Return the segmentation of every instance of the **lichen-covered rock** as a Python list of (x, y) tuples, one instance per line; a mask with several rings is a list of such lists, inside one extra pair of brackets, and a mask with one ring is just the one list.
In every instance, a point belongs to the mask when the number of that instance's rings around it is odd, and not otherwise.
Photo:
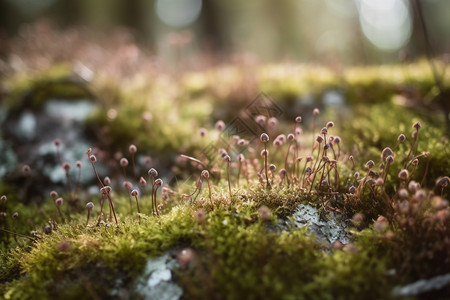
[(342, 243), (345, 244), (349, 243), (350, 234), (347, 229), (347, 224), (330, 211), (327, 216), (323, 217), (320, 216), (318, 209), (310, 205), (304, 204), (300, 204), (293, 215), (295, 219), (295, 225), (298, 227), (308, 226), (308, 230), (318, 238), (318, 240), (332, 244), (338, 240)]
[(180, 299), (183, 293), (183, 291), (180, 286), (173, 282), (172, 269), (176, 268), (177, 266), (176, 260), (170, 257), (168, 253), (167, 253), (155, 258), (149, 258), (143, 274), (140, 278), (136, 289), (138, 294), (142, 295), (143, 299), (156, 299), (173, 300)]
[[(0, 143), (0, 149), (4, 149), (5, 156), (1, 159), (2, 165), (0, 171), (4, 181), (16, 186), (22, 185), (26, 179), (20, 171), (20, 166), (26, 164), (31, 168), (30, 176), (32, 180), (28, 189), (27, 198), (34, 198), (38, 202), (42, 201), (41, 197), (47, 193), (47, 189), (66, 185), (66, 175), (61, 166), (61, 162), (69, 162), (72, 166), (70, 174), (74, 185), (78, 177), (78, 170), (75, 166), (76, 161), (84, 159), (86, 149), (93, 143), (92, 136), (85, 124), (87, 117), (96, 109), (96, 105), (91, 101), (86, 99), (73, 100), (55, 99), (50, 99), (37, 108), (29, 107), (24, 103), (19, 104), (13, 109), (7, 111), (1, 121), (3, 132), (3, 139)], [(92, 171), (84, 166), (81, 170), (80, 183), (85, 184), (94, 178)], [(53, 142), (57, 139), (61, 141), (59, 148), (60, 157), (58, 159), (57, 148)], [(19, 106), (23, 108), (18, 110)]]

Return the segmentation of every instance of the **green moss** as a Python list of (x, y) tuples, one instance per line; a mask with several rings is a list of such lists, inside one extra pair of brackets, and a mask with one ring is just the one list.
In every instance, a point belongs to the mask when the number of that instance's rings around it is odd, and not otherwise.
[[(196, 261), (187, 269), (176, 271), (177, 277), (187, 298), (206, 299), (224, 296), (229, 299), (244, 296), (249, 299), (259, 299), (264, 297), (288, 299), (331, 299), (390, 298), (390, 291), (394, 285), (404, 281), (401, 277), (386, 274), (388, 269), (399, 263), (389, 255), (401, 245), (370, 228), (356, 235), (355, 251), (334, 250), (330, 253), (303, 229), (291, 228), (287, 231), (272, 231), (266, 222), (261, 219), (257, 211), (258, 207), (269, 204), (267, 193), (257, 189), (253, 195), (247, 194), (247, 201), (233, 203), (232, 207), (216, 209), (207, 213), (205, 221), (195, 221), (194, 210), (187, 203), (176, 206), (159, 218), (142, 216), (139, 224), (137, 217), (129, 217), (119, 213), (120, 227), (103, 225), (99, 227), (82, 225), (83, 216), (75, 217), (70, 224), (62, 224), (50, 235), (46, 235), (32, 247), (13, 251), (11, 256), (2, 257), (7, 267), (2, 270), (2, 290), (4, 297), (27, 299), (38, 295), (43, 298), (62, 297), (75, 300), (89, 286), (98, 296), (107, 297), (115, 287), (111, 281), (119, 278), (128, 289), (132, 289), (148, 257), (158, 255), (167, 250), (184, 247), (192, 247), (196, 254)], [(284, 188), (278, 191), (280, 201), (287, 203), (301, 201), (295, 198), (296, 190)], [(118, 212), (126, 211), (127, 198), (117, 198)], [(18, 278), (18, 269), (27, 276)], [(214, 201), (224, 201), (219, 197)], [(4, 281), (17, 278), (11, 282)]]
[[(446, 173), (450, 168), (449, 153), (448, 146), (449, 142), (445, 135), (445, 128), (443, 119), (438, 115), (430, 119), (419, 113), (394, 104), (385, 104), (383, 105), (377, 105), (357, 107), (353, 115), (353, 122), (349, 123), (344, 122), (340, 133), (344, 141), (354, 141), (354, 147), (353, 154), (357, 163), (361, 166), (371, 158), (375, 161), (379, 161), (381, 152), (384, 147), (389, 147), (394, 148), (397, 143), (397, 139), (400, 133), (404, 133), (406, 137), (406, 141), (396, 150), (395, 163), (392, 167), (392, 171), (399, 171), (405, 160), (409, 151), (411, 143), (413, 139), (411, 135), (414, 130), (411, 126), (414, 122), (420, 121), (422, 128), (419, 133), (418, 143), (414, 148), (416, 155), (426, 152), (431, 153), (428, 159), (423, 157), (419, 159), (419, 164), (413, 179), (421, 183), (425, 174), (425, 170), (428, 169), (424, 180), (425, 187), (433, 188), (436, 179)], [(389, 183), (398, 184), (396, 173), (391, 172)]]
[(48, 70), (33, 74), (18, 75), (4, 82), (5, 87), (8, 92), (5, 98), (6, 109), (13, 110), (24, 105), (34, 108), (39, 108), (43, 106), (47, 100), (52, 98), (67, 99), (93, 99), (93, 96), (86, 84), (79, 79), (76, 79), (71, 71), (69, 66), (64, 64), (54, 66)]
[[(398, 246), (372, 230), (366, 230), (357, 236), (356, 253), (333, 251), (332, 255), (322, 252), (323, 247), (315, 241), (314, 237), (306, 235), (305, 229), (290, 228), (290, 231), (274, 232), (259, 218), (256, 209), (262, 204), (267, 204), (265, 193), (255, 196), (241, 203), (235, 203), (232, 209), (219, 209), (209, 212), (205, 221), (198, 223), (193, 216), (193, 210), (185, 205), (178, 205), (160, 218), (142, 217), (140, 225), (135, 218), (125, 217), (119, 212), (119, 218), (123, 220), (119, 229), (114, 226), (88, 227), (81, 225), (83, 217), (75, 218), (70, 224), (60, 225), (58, 230), (37, 243), (29, 253), (27, 249), (13, 251), (11, 256), (2, 257), (8, 267), (2, 271), (4, 297), (29, 299), (37, 295), (44, 298), (62, 297), (72, 299), (80, 296), (88, 282), (97, 295), (107, 298), (114, 286), (110, 281), (121, 277), (131, 289), (135, 280), (141, 273), (147, 257), (156, 255), (174, 247), (193, 247), (199, 258), (191, 268), (177, 273), (186, 297), (204, 299), (222, 295), (232, 299), (244, 294), (248, 299), (256, 299), (266, 296), (288, 299), (333, 298), (390, 298), (389, 292), (394, 283), (403, 279), (386, 275), (388, 265), (394, 264), (390, 255)], [(282, 189), (279, 198), (292, 197), (283, 201), (294, 201), (294, 190)], [(118, 211), (126, 211), (127, 200), (122, 198), (118, 199)], [(18, 277), (18, 270), (32, 276)], [(18, 279), (8, 283), (3, 280)]]

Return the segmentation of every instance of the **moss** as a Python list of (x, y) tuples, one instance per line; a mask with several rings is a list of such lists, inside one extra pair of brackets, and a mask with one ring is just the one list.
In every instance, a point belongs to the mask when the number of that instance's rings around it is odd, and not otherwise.
[[(98, 128), (103, 128), (105, 134), (99, 134), (102, 144), (106, 145), (112, 151), (125, 151), (131, 143), (139, 145), (140, 151), (161, 154), (175, 153), (183, 148), (199, 148), (192, 136), (193, 130), (201, 124), (206, 122), (210, 105), (203, 99), (198, 99), (191, 101), (185, 99), (181, 102), (179, 98), (168, 95), (162, 95), (153, 96), (159, 99), (151, 99), (156, 91), (139, 86), (116, 95), (119, 99), (115, 105), (103, 98), (102, 109), (97, 111), (89, 118), (88, 123), (91, 128), (98, 131)], [(151, 120), (143, 121), (144, 112), (151, 116)], [(155, 87), (159, 90), (162, 87)]]
[[(202, 294), (202, 298), (224, 295), (229, 299), (233, 299), (243, 295), (250, 299), (258, 299), (266, 297), (276, 297), (280, 294), (287, 298), (296, 295), (300, 298), (307, 298), (314, 297), (318, 287), (307, 288), (307, 284), (312, 284), (313, 274), (317, 273), (323, 266), (320, 259), (321, 255), (316, 249), (315, 243), (310, 239), (304, 236), (304, 232), (297, 234), (289, 234), (285, 233), (280, 236), (273, 233), (268, 233), (266, 229), (259, 224), (254, 224), (247, 227), (237, 226), (232, 218), (226, 216), (218, 221), (208, 232), (207, 248), (212, 250), (210, 254), (204, 257), (210, 261), (204, 263), (212, 269), (207, 272), (212, 277), (208, 281), (212, 280), (213, 289), (209, 295)], [(196, 286), (190, 285), (190, 289), (201, 289), (201, 285)], [(292, 268), (292, 264), (296, 264), (297, 268)], [(270, 246), (274, 244), (278, 245), (276, 247)]]
[(69, 66), (64, 64), (54, 66), (48, 70), (33, 74), (19, 75), (9, 79), (3, 84), (8, 92), (5, 98), (6, 107), (10, 110), (14, 110), (23, 106), (23, 105), (34, 108), (39, 108), (43, 106), (47, 100), (52, 98), (73, 99), (93, 99), (94, 97), (85, 83), (75, 77), (71, 71)]
[[(86, 227), (80, 224), (83, 217), (75, 217), (70, 224), (61, 224), (55, 232), (46, 236), (32, 247), (14, 251), (13, 256), (3, 257), (8, 266), (2, 273), (2, 290), (5, 297), (28, 299), (38, 294), (43, 298), (64, 297), (72, 300), (81, 295), (82, 291), (91, 288), (99, 297), (107, 297), (115, 287), (111, 280), (120, 278), (123, 286), (131, 290), (137, 277), (142, 273), (147, 257), (157, 255), (172, 248), (193, 247), (197, 260), (187, 269), (176, 271), (178, 282), (182, 285), (186, 298), (207, 299), (218, 297), (234, 299), (241, 296), (251, 299), (258, 299), (266, 297), (288, 299), (334, 298), (359, 299), (363, 297), (370, 299), (390, 298), (390, 291), (394, 285), (404, 281), (403, 277), (387, 275), (388, 268), (397, 266), (399, 262), (390, 255), (400, 247), (401, 237), (398, 243), (371, 229), (367, 229), (356, 235), (355, 251), (333, 250), (331, 254), (323, 251), (324, 247), (302, 229), (291, 228), (287, 231), (271, 231), (267, 223), (260, 218), (256, 208), (263, 204), (268, 205), (265, 191), (256, 190), (254, 196), (247, 195), (247, 201), (233, 203), (232, 208), (218, 208), (207, 213), (206, 220), (199, 222), (195, 220), (194, 211), (187, 203), (176, 206), (159, 218), (142, 216), (139, 225), (137, 218), (126, 217), (119, 213), (119, 217), (122, 221), (119, 228), (115, 226)], [(280, 189), (278, 197), (287, 203), (301, 201), (295, 198), (296, 191), (291, 189)], [(118, 211), (126, 211), (127, 198), (117, 198)], [(27, 276), (18, 278), (17, 267)], [(6, 284), (5, 279), (17, 278)], [(220, 197), (215, 201), (222, 201)]]
[[(417, 155), (423, 152), (430, 152), (429, 159), (420, 158), (418, 168), (413, 179), (421, 183), (425, 174), (425, 170), (428, 169), (424, 179), (424, 183), (428, 188), (432, 188), (436, 179), (450, 169), (450, 164), (448, 146), (448, 138), (445, 137), (445, 130), (443, 124), (443, 120), (438, 116), (432, 119), (427, 118), (416, 112), (394, 104), (386, 104), (384, 105), (378, 105), (358, 107), (353, 114), (353, 122), (349, 123), (344, 122), (340, 133), (344, 140), (355, 141), (353, 154), (358, 164), (362, 165), (371, 158), (378, 162), (382, 148), (387, 147), (394, 148), (397, 142), (397, 138), (400, 133), (404, 133), (406, 137), (406, 141), (400, 145), (396, 153), (396, 159), (392, 170), (399, 170), (407, 156), (412, 140), (411, 134), (415, 130), (410, 127), (415, 122), (420, 121), (422, 125), (419, 135), (418, 142), (414, 150)], [(392, 182), (394, 185), (398, 183), (395, 173), (391, 173), (389, 182)]]
[[(125, 284), (132, 286), (133, 279), (140, 274), (146, 258), (173, 247), (190, 246), (195, 248), (201, 258), (192, 268), (177, 275), (188, 298), (208, 298), (225, 294), (231, 299), (243, 294), (250, 298), (259, 298), (265, 295), (302, 298), (325, 298), (351, 294), (356, 298), (366, 295), (386, 296), (386, 290), (377, 288), (381, 285), (386, 286), (385, 268), (379, 259), (380, 252), (373, 256), (376, 247), (362, 244), (356, 255), (339, 251), (331, 256), (320, 251), (321, 246), (311, 237), (306, 236), (304, 229), (279, 233), (269, 232), (267, 226), (257, 217), (256, 206), (243, 204), (234, 211), (218, 210), (210, 212), (205, 223), (197, 223), (192, 216), (192, 210), (184, 206), (177, 207), (160, 219), (144, 218), (140, 225), (127, 217), (118, 232), (115, 226), (86, 228), (78, 225), (78, 221), (68, 225), (60, 225), (59, 230), (38, 243), (30, 252), (17, 251), (15, 258), (8, 257), (10, 271), (5, 273), (5, 278), (11, 279), (12, 274), (17, 274), (17, 265), (21, 266), (22, 272), (32, 275), (15, 280), (13, 284), (4, 284), (5, 296), (32, 298), (35, 292), (45, 298), (60, 297), (75, 299), (84, 288), (85, 282), (90, 282), (97, 295), (107, 296), (113, 287), (110, 283), (112, 279), (125, 278)], [(16, 292), (26, 285), (28, 293)], [(378, 244), (384, 240), (374, 240)]]
[(364, 250), (360, 250), (357, 246), (357, 252), (354, 254), (338, 251), (332, 254), (327, 261), (328, 267), (325, 272), (317, 276), (317, 280), (319, 285), (323, 284), (323, 288), (328, 290), (328, 295), (335, 299), (361, 299), (361, 297), (369, 299), (391, 299), (390, 291), (393, 283), (386, 274), (387, 270), (384, 258), (374, 257)]
[[(382, 101), (389, 101), (392, 95), (397, 94), (402, 92), (414, 94), (416, 92), (422, 95), (426, 95), (435, 88), (435, 84), (432, 71), (427, 61), (423, 60), (412, 64), (407, 64), (391, 66), (387, 66), (359, 67), (351, 68), (345, 71), (343, 76), (345, 81), (348, 85), (348, 89), (346, 89), (346, 95), (350, 102), (354, 104), (361, 103), (379, 103)], [(449, 87), (448, 75), (443, 80), (444, 86)], [(437, 64), (442, 66), (442, 62), (436, 62)]]
[(247, 194), (242, 195), (244, 201), (248, 199), (256, 202), (258, 206), (264, 205), (275, 212), (275, 213), (281, 217), (286, 217), (292, 215), (292, 214), (300, 203), (310, 201), (314, 201), (312, 197), (309, 197), (300, 191), (297, 187), (288, 186), (276, 187), (268, 191), (266, 188), (249, 189)]
[[(25, 281), (30, 290), (28, 297), (33, 294), (33, 289), (39, 290), (46, 295), (45, 298), (52, 297), (56, 294), (60, 297), (76, 298), (77, 290), (83, 289), (84, 281), (95, 282), (95, 290), (106, 296), (112, 287), (107, 282), (113, 278), (124, 278), (130, 281), (142, 272), (145, 260), (150, 255), (157, 255), (169, 248), (188, 242), (194, 234), (194, 221), (188, 209), (174, 208), (170, 213), (158, 219), (152, 218), (143, 218), (139, 225), (136, 219), (126, 218), (118, 229), (114, 226), (88, 227), (81, 225), (79, 219), (67, 224), (60, 224), (57, 230), (50, 235), (46, 235), (28, 251), (23, 249), (19, 260), (8, 258), (10, 266), (3, 274), (3, 281), (13, 273), (13, 269), (19, 265), (21, 272), (30, 275), (17, 281), (18, 286)], [(6, 294), (19, 298), (24, 295), (11, 293), (17, 286), (7, 288)], [(72, 282), (73, 277), (80, 278), (78, 282)], [(54, 286), (54, 282), (61, 282), (61, 280), (64, 284)], [(102, 275), (106, 271), (108, 275)]]

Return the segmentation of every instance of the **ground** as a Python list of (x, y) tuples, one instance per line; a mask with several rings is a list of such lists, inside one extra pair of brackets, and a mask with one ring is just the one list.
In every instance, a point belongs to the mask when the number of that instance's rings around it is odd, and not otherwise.
[[(1, 204), (1, 245), (0, 293), (6, 299), (152, 298), (169, 299), (383, 299), (447, 298), (450, 286), (450, 209), (448, 205), (450, 158), (446, 113), (440, 105), (440, 96), (450, 88), (450, 75), (443, 79), (444, 92), (437, 90), (427, 61), (377, 67), (349, 68), (339, 73), (324, 67), (304, 65), (260, 65), (252, 67), (253, 77), (248, 74), (248, 66), (222, 66), (200, 71), (171, 74), (136, 72), (130, 77), (97, 67), (94, 73), (84, 65), (56, 64), (41, 72), (13, 72), (1, 82), (5, 92), (2, 121), (5, 126), (1, 147), (4, 154), (0, 193), (6, 197)], [(82, 118), (66, 121), (74, 114), (75, 107), (88, 107)], [(56, 102), (60, 114), (68, 104), (70, 112), (63, 119), (51, 113)], [(42, 132), (26, 131), (29, 120), (46, 129)], [(408, 286), (420, 280), (426, 280), (422, 289)], [(48, 195), (53, 189), (59, 193), (55, 198)], [(261, 133), (268, 133), (269, 142), (262, 138)], [(70, 167), (60, 168), (67, 161)]]

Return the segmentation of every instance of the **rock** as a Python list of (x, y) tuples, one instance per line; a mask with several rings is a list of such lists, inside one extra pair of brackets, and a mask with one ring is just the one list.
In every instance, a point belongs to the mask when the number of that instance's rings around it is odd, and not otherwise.
[(176, 300), (181, 298), (183, 291), (177, 284), (173, 282), (172, 271), (173, 269), (178, 268), (178, 264), (175, 259), (171, 257), (168, 253), (167, 253), (155, 258), (149, 258), (143, 274), (139, 280), (136, 289), (137, 293), (145, 299), (149, 299)]
[[(90, 137), (93, 136), (85, 125), (85, 121), (96, 108), (95, 104), (89, 99), (75, 99), (69, 100), (52, 98), (47, 100), (38, 107), (32, 106), (25, 100), (4, 113), (0, 118), (3, 131), (3, 135), (0, 139), (0, 149), (4, 155), (0, 159), (0, 175), (4, 181), (11, 185), (22, 186), (26, 180), (20, 171), (23, 164), (28, 164), (31, 168), (31, 176), (27, 190), (22, 196), (24, 200), (29, 201), (34, 199), (38, 202), (46, 198), (48, 191), (43, 188), (55, 189), (59, 185), (61, 192), (66, 191), (66, 176), (58, 161), (56, 153), (55, 139), (61, 139), (60, 154), (62, 162), (68, 161), (72, 166), (70, 174), (73, 187), (76, 183), (79, 171), (75, 164), (77, 160), (85, 161), (85, 151), (95, 143)], [(94, 180), (94, 175), (88, 163), (84, 163), (81, 169), (81, 185)]]
[(153, 299), (164, 300), (175, 300), (180, 299), (183, 293), (182, 289), (177, 285), (173, 283), (167, 282), (162, 282), (152, 289), (148, 290), (148, 293), (144, 295), (144, 299), (153, 300)]
[(151, 275), (147, 283), (147, 286), (151, 288), (154, 287), (159, 284), (163, 281), (169, 281), (171, 278), (171, 271), (168, 269), (158, 269), (160, 270), (155, 270)]
[(347, 229), (347, 225), (344, 221), (339, 219), (332, 211), (326, 216), (327, 220), (323, 220), (320, 216), (318, 210), (314, 207), (310, 205), (300, 204), (297, 208), (293, 215), (295, 219), (295, 225), (300, 228), (308, 225), (308, 230), (313, 234), (321, 241), (327, 242), (331, 245), (338, 240), (343, 244), (348, 244), (350, 240), (350, 234)]
[(326, 91), (323, 95), (323, 100), (322, 100), (324, 107), (331, 108), (344, 108), (348, 105), (346, 105), (346, 101), (344, 96), (340, 91), (336, 90), (328, 90), (330, 91)]
[(68, 123), (78, 122), (82, 122), (86, 120), (86, 119), (94, 109), (96, 107), (92, 101), (82, 99), (78, 101), (72, 101), (56, 99), (51, 99), (45, 103), (44, 110), (46, 115), (51, 118), (59, 119), (64, 122), (70, 122)]
[(407, 285), (400, 287), (395, 288), (392, 293), (394, 297), (412, 297), (417, 296), (421, 294), (435, 290), (439, 290), (446, 286), (450, 284), (450, 272), (449, 274), (441, 275), (428, 279), (423, 279)]
[(168, 267), (166, 266), (168, 259), (169, 261), (169, 255), (167, 254), (165, 254), (155, 258), (149, 258), (149, 260), (147, 262), (146, 267), (144, 273), (145, 275), (149, 275), (153, 272), (157, 270), (165, 269)]
[(21, 114), (20, 118), (17, 123), (17, 127), (16, 125), (15, 130), (16, 136), (17, 136), (26, 141), (34, 140), (32, 139), (36, 138), (36, 126), (37, 121), (35, 116), (31, 111), (27, 110)]

